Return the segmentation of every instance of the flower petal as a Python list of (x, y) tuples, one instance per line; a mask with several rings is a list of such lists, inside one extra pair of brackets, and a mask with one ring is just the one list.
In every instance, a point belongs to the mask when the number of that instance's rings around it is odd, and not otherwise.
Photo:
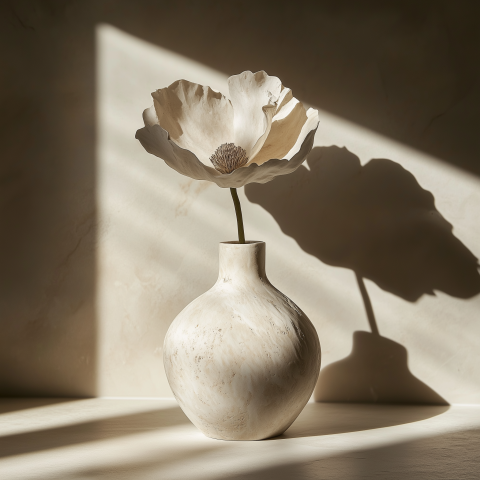
[(210, 157), (221, 144), (234, 142), (234, 125), (233, 107), (229, 100), (219, 92), (216, 92), (209, 87), (205, 87), (185, 80), (178, 80), (168, 87), (155, 91), (152, 95), (159, 125), (168, 132), (170, 138), (180, 147), (194, 153), (198, 159), (206, 165), (210, 165)]
[(270, 131), (260, 151), (251, 161), (259, 165), (273, 158), (280, 159), (285, 158), (292, 148), (296, 143), (304, 125), (307, 121), (307, 116), (306, 111), (302, 103), (292, 96), (290, 91), (285, 94), (283, 102), (279, 106), (279, 108), (273, 119)]
[(156, 124), (159, 124), (158, 118), (155, 109), (156, 108), (152, 105), (151, 107), (144, 110), (143, 114), (142, 114), (145, 126), (152, 126)]
[(260, 165), (253, 163), (248, 166), (240, 168), (227, 175), (223, 175), (211, 180), (221, 187), (226, 188), (237, 188), (245, 185), (249, 183), (266, 183), (272, 180), (277, 176), (291, 173), (297, 169), (303, 162), (312, 149), (315, 135), (318, 123), (316, 123), (313, 129), (308, 132), (299, 148), (295, 154), (289, 160), (285, 159), (272, 159)]
[(305, 139), (309, 135), (312, 130), (317, 130), (319, 123), (318, 110), (311, 108), (309, 108), (306, 113), (307, 118), (301, 130), (296, 142), (289, 151), (283, 158), (289, 160), (293, 159), (297, 154), (303, 147)]
[(281, 81), (276, 77), (270, 77), (263, 70), (255, 73), (248, 71), (232, 76), (228, 79), (229, 91), (234, 111), (234, 144), (245, 149), (250, 160), (259, 152), (269, 132), (272, 120), (277, 108), (276, 102), (282, 91)]
[(194, 179), (211, 181), (223, 188), (238, 188), (249, 183), (266, 183), (272, 180), (277, 176), (291, 173), (301, 165), (312, 148), (317, 124), (307, 134), (298, 150), (289, 160), (283, 159), (273, 159), (260, 165), (253, 163), (249, 166), (240, 168), (229, 174), (221, 174), (213, 168), (205, 165), (190, 151), (182, 148), (168, 138), (168, 133), (158, 124), (149, 125), (146, 121), (146, 126), (136, 132), (136, 137), (148, 152), (161, 158), (172, 168), (179, 173)]
[(145, 123), (145, 127), (138, 130), (134, 137), (140, 142), (147, 152), (160, 158), (170, 167), (185, 176), (199, 180), (211, 180), (211, 175), (222, 175), (213, 168), (203, 164), (190, 150), (186, 150), (178, 146), (174, 141), (169, 139), (168, 132), (161, 127), (158, 123), (154, 123), (154, 119), (152, 115), (152, 108), (148, 108), (143, 113), (143, 120)]
[[(222, 174), (210, 166), (210, 162), (204, 163), (190, 150), (179, 145), (184, 134), (176, 135), (176, 128), (181, 128), (182, 117), (175, 123), (173, 115), (167, 116), (172, 106), (166, 103), (164, 109), (159, 109), (157, 105), (145, 110), (143, 115), (145, 127), (137, 131), (136, 136), (148, 152), (161, 158), (172, 168), (178, 172), (193, 179), (212, 181), (222, 188), (237, 188), (253, 182), (264, 183), (271, 181), (276, 176), (291, 173), (300, 166), (312, 148), (315, 134), (318, 127), (318, 114), (317, 110), (309, 109), (306, 113), (306, 120), (303, 124), (294, 144), (292, 139), (284, 143), (282, 149), (286, 150), (286, 145), (291, 149), (280, 159), (270, 159), (262, 161), (258, 166), (256, 162), (250, 162), (247, 166), (239, 168), (229, 174)], [(268, 105), (263, 110), (264, 118), (273, 117), (273, 133), (277, 135), (276, 128), (281, 126), (281, 122), (288, 119), (289, 127), (298, 129), (303, 107), (292, 95), (290, 89), (283, 88), (280, 84), (280, 93), (277, 97), (275, 105)], [(170, 128), (178, 140), (174, 141), (171, 133), (162, 126), (169, 122)], [(176, 89), (180, 82), (188, 84), (185, 88), (190, 90), (190, 82), (181, 81), (171, 85)], [(181, 95), (171, 97), (165, 96), (171, 100), (181, 102)], [(266, 137), (271, 128), (266, 128), (259, 138)], [(197, 85), (207, 96), (212, 94), (203, 87)], [(187, 112), (193, 102), (185, 103)], [(215, 96), (223, 103), (224, 97)], [(271, 141), (264, 149), (269, 148)], [(252, 76), (251, 72), (244, 72)], [(158, 114), (159, 110), (161, 114), (159, 119)], [(265, 73), (259, 72), (269, 78)], [(224, 143), (230, 143), (227, 139)]]

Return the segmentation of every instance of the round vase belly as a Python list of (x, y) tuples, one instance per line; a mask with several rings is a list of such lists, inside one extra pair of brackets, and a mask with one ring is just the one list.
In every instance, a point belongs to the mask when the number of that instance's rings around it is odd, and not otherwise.
[(265, 242), (249, 242), (243, 245), (236, 242), (220, 243), (220, 264), (218, 280), (212, 288), (192, 302), (178, 315), (169, 328), (164, 342), (164, 364), (170, 386), (181, 408), (192, 422), (206, 435), (213, 438), (229, 440), (257, 440), (279, 435), (291, 425), (308, 401), (317, 381), (320, 367), (320, 346), (316, 330), (305, 314), (288, 298), (271, 285), (265, 274)]

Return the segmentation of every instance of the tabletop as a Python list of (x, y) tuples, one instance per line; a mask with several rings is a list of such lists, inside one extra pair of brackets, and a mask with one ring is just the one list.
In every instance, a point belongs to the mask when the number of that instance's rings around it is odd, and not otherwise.
[(389, 479), (480, 479), (480, 405), (427, 406), (309, 403), (294, 424), (281, 436), (261, 441), (229, 442), (207, 438), (187, 419), (174, 399), (118, 399), (97, 398), (89, 399), (0, 399), (0, 479), (5, 480), (62, 480), (131, 479), (140, 480), (221, 479), (276, 480), (384, 478)]

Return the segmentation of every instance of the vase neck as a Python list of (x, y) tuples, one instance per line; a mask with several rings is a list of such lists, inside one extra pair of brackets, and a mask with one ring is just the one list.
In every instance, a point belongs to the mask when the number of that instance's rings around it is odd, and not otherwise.
[(219, 273), (218, 282), (231, 282), (236, 283), (248, 280), (252, 281), (259, 280), (263, 282), (268, 282), (265, 270), (265, 242), (255, 241), (250, 241), (245, 244), (240, 244), (237, 242), (222, 242), (219, 246)]

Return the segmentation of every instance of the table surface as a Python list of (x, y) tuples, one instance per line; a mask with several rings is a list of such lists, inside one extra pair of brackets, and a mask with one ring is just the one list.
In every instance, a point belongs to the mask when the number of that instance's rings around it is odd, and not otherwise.
[(294, 424), (281, 437), (255, 442), (228, 442), (207, 438), (190, 423), (173, 399), (2, 399), (0, 403), (0, 479), (5, 480), (30, 479), (60, 480), (131, 479), (139, 480), (242, 479), (257, 480), (350, 479), (480, 479), (480, 406), (411, 406), (309, 403)]

